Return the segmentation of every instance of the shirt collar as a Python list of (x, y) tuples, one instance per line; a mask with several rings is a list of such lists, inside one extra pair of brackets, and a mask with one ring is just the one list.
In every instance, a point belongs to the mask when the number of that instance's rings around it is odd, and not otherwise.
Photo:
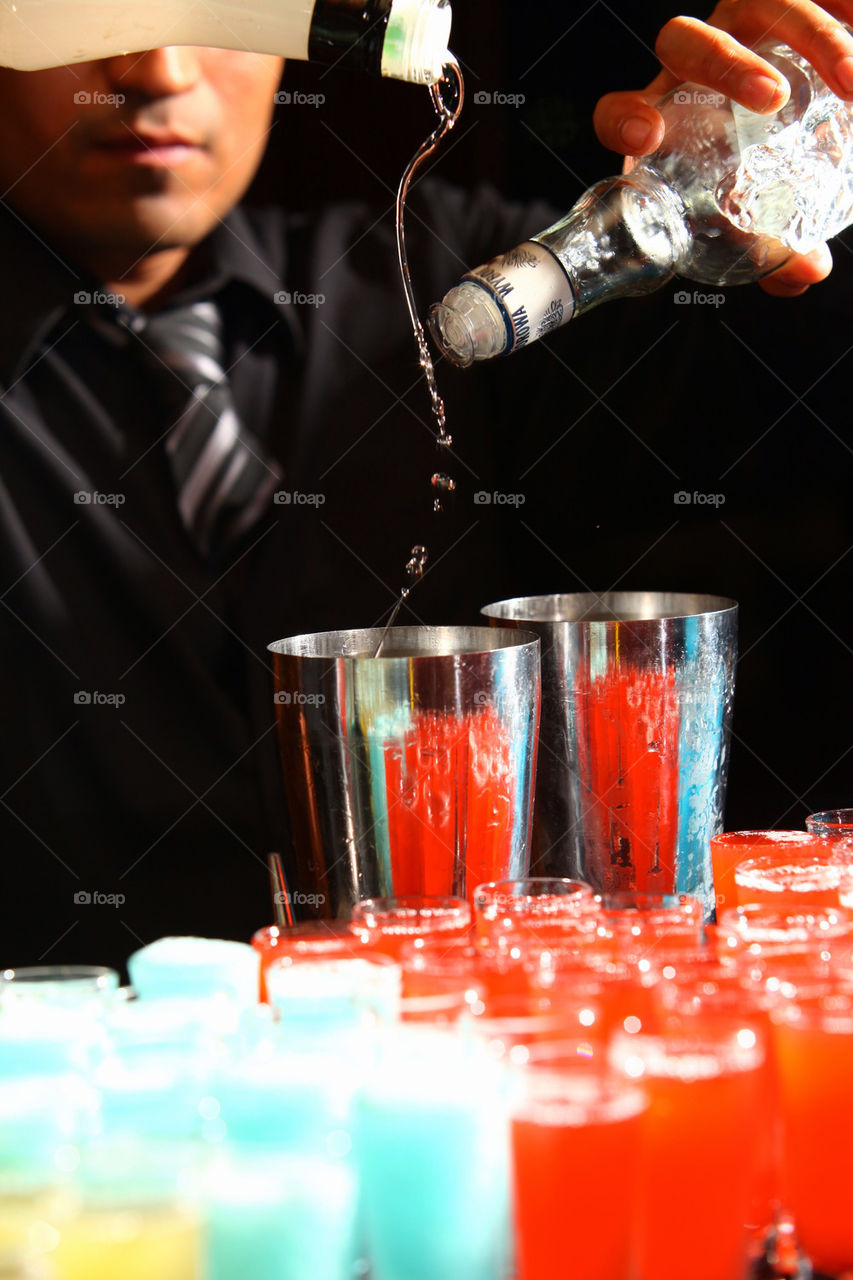
[[(97, 305), (100, 287), (89, 274), (52, 247), (21, 215), (0, 199), (0, 278), (4, 283), (4, 301), (0, 311), (0, 382), (5, 390), (25, 371), (27, 359), (66, 315), (82, 305)], [(238, 208), (221, 221), (196, 249), (197, 263), (192, 282), (178, 292), (173, 301), (182, 303), (237, 287), (254, 305), (285, 326), (296, 349), (301, 350), (302, 335), (292, 307), (286, 305), (281, 291), (286, 267), (286, 253), (281, 220), (265, 227), (260, 219)], [(108, 312), (115, 312), (115, 302), (106, 299), (102, 307)]]

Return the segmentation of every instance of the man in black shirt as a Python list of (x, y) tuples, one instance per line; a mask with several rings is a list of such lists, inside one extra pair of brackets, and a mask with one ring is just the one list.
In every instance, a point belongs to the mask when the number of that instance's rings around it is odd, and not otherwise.
[[(264, 854), (283, 834), (270, 681), (264, 650), (269, 640), (295, 632), (374, 624), (390, 609), (411, 543), (428, 540), (436, 564), (412, 602), (417, 621), (471, 621), (479, 604), (506, 592), (501, 547), (513, 538), (504, 511), (452, 507), (438, 532), (424, 535), (428, 504), (413, 505), (412, 493), (434, 468), (434, 440), (405, 322), (390, 228), (365, 207), (340, 205), (311, 220), (247, 213), (237, 207), (262, 150), (281, 65), (275, 58), (213, 50), (168, 49), (38, 73), (0, 72), (3, 129), (0, 346), (0, 587), (5, 725), (2, 737), (3, 958), (8, 965), (50, 960), (117, 961), (163, 932), (202, 932), (244, 937), (270, 917)], [(212, 299), (221, 317), (224, 366), (239, 419), (252, 429), (255, 453), (281, 487), (241, 540), (214, 555), (204, 555), (182, 517), (165, 444), (182, 411), (148, 317)], [(488, 194), (473, 198), (426, 188), (411, 247), (424, 288), (437, 297), (458, 272), (548, 223), (547, 207), (512, 210)], [(507, 433), (526, 411), (520, 383), (453, 376), (457, 472), (476, 489), (500, 488)], [(797, 262), (787, 272), (798, 288), (826, 271), (826, 263)], [(633, 98), (601, 124), (604, 137), (637, 107)]]

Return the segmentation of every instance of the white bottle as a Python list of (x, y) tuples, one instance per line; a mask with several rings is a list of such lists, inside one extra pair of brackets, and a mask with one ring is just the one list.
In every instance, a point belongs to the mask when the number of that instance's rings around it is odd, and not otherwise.
[(22, 70), (34, 70), (172, 45), (194, 45), (247, 50), (293, 58), (354, 66), (389, 77), (428, 85), (440, 79), (446, 59), (452, 14), (447, 0), (197, 0), (81, 0), (0, 0), (0, 64)]

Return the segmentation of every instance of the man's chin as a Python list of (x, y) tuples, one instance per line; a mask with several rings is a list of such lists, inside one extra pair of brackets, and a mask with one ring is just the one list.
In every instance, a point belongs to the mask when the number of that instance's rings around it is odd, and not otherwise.
[(170, 200), (162, 198), (136, 199), (113, 209), (100, 206), (97, 215), (86, 221), (85, 232), (81, 226), (74, 237), (77, 244), (86, 244), (96, 256), (106, 252), (127, 255), (129, 267), (138, 260), (155, 252), (181, 248), (188, 249), (200, 242), (220, 220), (220, 213), (203, 198)]

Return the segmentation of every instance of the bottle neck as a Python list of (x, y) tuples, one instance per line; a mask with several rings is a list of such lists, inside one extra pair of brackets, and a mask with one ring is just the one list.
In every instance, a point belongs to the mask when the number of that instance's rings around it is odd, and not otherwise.
[(308, 61), (339, 64), (378, 74), (381, 70), (382, 54), (392, 0), (316, 0), (312, 17), (308, 45)]
[(353, 67), (374, 74), (418, 83), (431, 84), (440, 79), (446, 62), (451, 20), (451, 12), (448, 0), (315, 0), (308, 42), (307, 56), (310, 61)]
[(688, 249), (690, 240), (684, 209), (675, 191), (652, 175), (646, 173), (605, 179), (587, 190), (565, 218), (533, 239), (554, 253), (569, 278), (574, 299), (574, 317), (587, 311), (603, 301), (653, 292), (670, 278)]

